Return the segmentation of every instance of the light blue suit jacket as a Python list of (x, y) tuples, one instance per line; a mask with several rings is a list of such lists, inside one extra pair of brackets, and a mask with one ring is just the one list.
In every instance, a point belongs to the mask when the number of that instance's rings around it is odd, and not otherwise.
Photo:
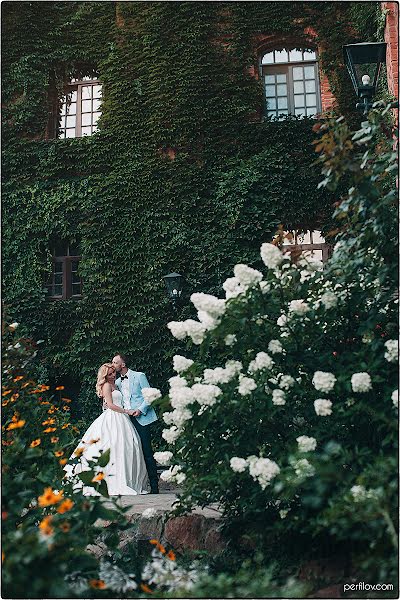
[[(130, 402), (131, 408), (134, 410), (138, 409), (142, 414), (136, 418), (140, 425), (145, 426), (157, 420), (157, 416), (153, 408), (145, 401), (141, 392), (142, 388), (150, 387), (147, 379), (144, 373), (133, 371), (128, 369), (129, 380)], [(122, 382), (119, 376), (115, 382), (115, 384), (118, 390), (122, 393)]]

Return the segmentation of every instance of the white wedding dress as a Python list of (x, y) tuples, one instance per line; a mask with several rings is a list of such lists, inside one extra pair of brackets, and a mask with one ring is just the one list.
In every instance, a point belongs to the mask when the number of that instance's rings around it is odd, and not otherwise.
[[(109, 495), (134, 495), (147, 493), (148, 477), (140, 439), (128, 415), (107, 408), (90, 426), (85, 433), (78, 448), (85, 448), (77, 465), (67, 464), (64, 468), (68, 477), (91, 469), (87, 461), (100, 456), (100, 450), (104, 451), (110, 449), (110, 461), (102, 470), (105, 476)], [(73, 486), (78, 492), (79, 488), (84, 495), (99, 495), (95, 489), (80, 482)], [(123, 396), (119, 390), (112, 390), (113, 404), (123, 408)], [(73, 453), (70, 459), (76, 458)]]

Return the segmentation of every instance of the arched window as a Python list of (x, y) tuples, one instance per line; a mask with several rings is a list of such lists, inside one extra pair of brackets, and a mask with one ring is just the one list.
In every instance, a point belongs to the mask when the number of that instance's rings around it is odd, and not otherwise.
[(315, 51), (309, 49), (297, 50), (282, 49), (269, 51), (262, 55), (260, 65), (265, 92), (266, 115), (278, 118), (282, 115), (312, 116), (321, 111), (321, 102), (319, 82), (317, 57)]

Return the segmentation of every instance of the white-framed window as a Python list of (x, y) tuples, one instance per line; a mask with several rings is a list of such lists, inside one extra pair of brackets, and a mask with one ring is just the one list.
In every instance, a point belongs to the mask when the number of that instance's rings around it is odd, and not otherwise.
[(332, 250), (332, 246), (326, 242), (326, 241), (319, 230), (307, 230), (303, 231), (295, 230), (284, 232), (283, 250), (295, 246), (300, 249), (305, 257), (312, 257), (321, 261), (324, 263), (329, 259)]
[(60, 122), (58, 133), (58, 138), (62, 139), (89, 136), (93, 134), (97, 129), (97, 123), (101, 113), (101, 108), (102, 86), (98, 79), (87, 77), (83, 77), (80, 79), (72, 79), (65, 91), (66, 92), (61, 101)]
[(260, 61), (260, 67), (265, 93), (265, 115), (272, 117), (280, 118), (288, 115), (305, 116), (309, 117), (315, 115), (321, 111), (321, 102), (317, 56), (315, 51), (310, 49), (296, 50), (284, 49), (282, 50), (270, 50), (262, 55)]

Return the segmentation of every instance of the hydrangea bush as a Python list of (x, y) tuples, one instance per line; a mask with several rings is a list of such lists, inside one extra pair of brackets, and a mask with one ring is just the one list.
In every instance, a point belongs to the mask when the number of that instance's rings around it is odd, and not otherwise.
[(172, 465), (162, 476), (181, 485), (180, 510), (217, 501), (223, 509), (227, 530), (239, 537), (245, 533), (273, 553), (283, 545), (292, 546), (294, 540), (301, 540), (302, 555), (321, 555), (324, 543), (333, 552), (345, 540), (356, 568), (389, 574), (394, 563), (397, 480), (396, 455), (398, 386), (396, 213), (393, 180), (396, 164), (392, 133), (385, 130), (383, 107), (377, 106), (359, 131), (352, 133), (342, 118), (316, 123), (316, 148), (324, 177), (319, 186), (333, 190), (348, 189), (337, 201), (334, 216), (336, 227), (328, 234), (334, 243), (333, 255), (325, 266), (311, 257), (299, 255), (299, 251), (283, 252), (283, 232), (271, 243), (263, 242), (260, 252), (264, 267), (261, 271), (243, 263), (235, 266), (233, 276), (224, 282), (225, 299), (195, 292), (191, 298), (199, 318), (168, 323), (174, 337), (199, 347), (190, 357), (175, 355), (173, 363), (177, 375), (171, 378), (163, 436), (173, 454), (163, 453), (162, 463)]

